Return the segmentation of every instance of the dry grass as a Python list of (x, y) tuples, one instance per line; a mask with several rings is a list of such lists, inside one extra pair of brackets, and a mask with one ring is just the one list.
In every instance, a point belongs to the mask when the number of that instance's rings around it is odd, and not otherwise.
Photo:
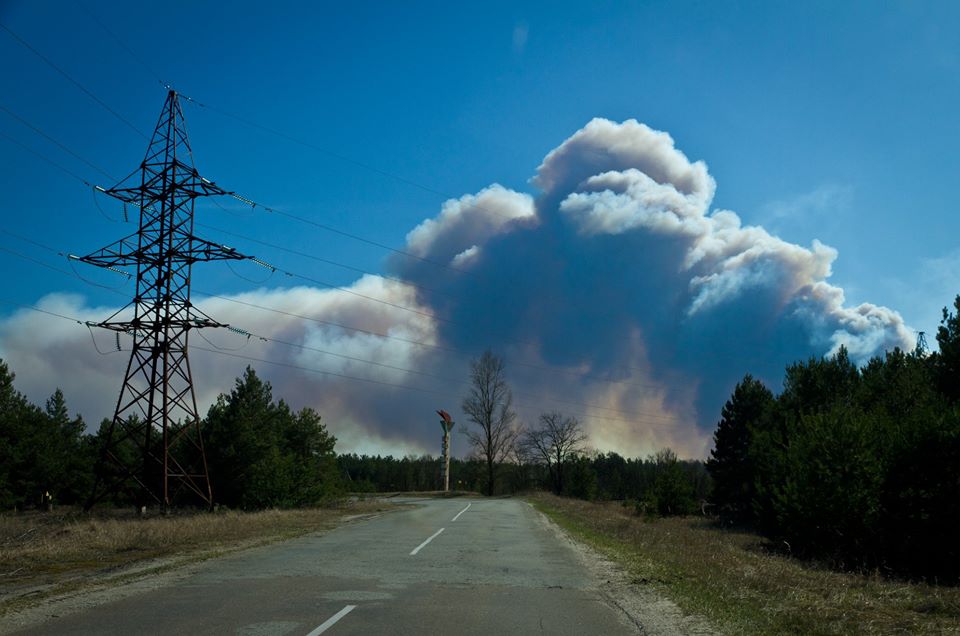
[(625, 567), (637, 585), (652, 585), (675, 601), (687, 612), (704, 616), (726, 634), (960, 634), (960, 589), (886, 579), (880, 576), (838, 572), (771, 552), (757, 535), (721, 529), (703, 518), (645, 520), (618, 503), (594, 503), (536, 494), (530, 498), (534, 505), (567, 530)]
[(74, 512), (0, 514), (0, 613), (23, 595), (44, 595), (114, 571), (127, 569), (159, 559), (175, 559), (177, 563), (203, 558), (244, 547), (262, 544), (332, 528), (351, 516), (372, 513), (392, 507), (381, 502), (361, 501), (334, 507), (297, 510), (274, 510), (250, 513), (236, 512), (183, 514), (140, 518), (128, 510), (90, 515)]

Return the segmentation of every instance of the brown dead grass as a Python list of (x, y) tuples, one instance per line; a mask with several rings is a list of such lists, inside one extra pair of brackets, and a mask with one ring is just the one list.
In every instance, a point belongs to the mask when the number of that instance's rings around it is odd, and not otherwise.
[(101, 578), (103, 574), (137, 568), (145, 564), (174, 560), (179, 564), (235, 550), (330, 529), (356, 515), (367, 515), (391, 508), (391, 504), (375, 501), (360, 501), (324, 508), (251, 512), (186, 513), (139, 518), (130, 511), (103, 512), (91, 515), (73, 511), (46, 513), (36, 512), (0, 515), (0, 613), (22, 596), (45, 596), (62, 588), (75, 587), (87, 579)]
[(756, 534), (720, 529), (711, 521), (701, 518), (643, 519), (616, 502), (594, 503), (539, 494), (530, 497), (534, 505), (575, 536), (625, 567), (636, 585), (650, 585), (669, 596), (686, 612), (702, 615), (727, 634), (960, 634), (960, 589), (886, 579), (880, 576), (838, 572), (771, 552)]

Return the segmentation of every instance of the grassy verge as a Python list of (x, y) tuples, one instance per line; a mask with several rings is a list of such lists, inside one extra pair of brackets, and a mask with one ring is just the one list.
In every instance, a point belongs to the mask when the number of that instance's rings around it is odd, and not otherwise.
[(636, 585), (652, 585), (687, 612), (704, 616), (725, 634), (931, 634), (960, 633), (960, 589), (890, 580), (879, 576), (837, 572), (768, 551), (760, 537), (749, 533), (721, 529), (703, 518), (643, 519), (616, 502), (595, 503), (538, 494), (529, 498), (534, 505), (579, 540), (587, 543), (625, 568)]
[(393, 506), (376, 501), (360, 501), (331, 507), (297, 510), (274, 510), (248, 513), (234, 512), (182, 514), (141, 518), (126, 510), (87, 515), (73, 511), (0, 515), (0, 614), (52, 595), (79, 587), (88, 582), (102, 580), (105, 576), (145, 568), (152, 572), (236, 550), (330, 529), (353, 516), (375, 513)]

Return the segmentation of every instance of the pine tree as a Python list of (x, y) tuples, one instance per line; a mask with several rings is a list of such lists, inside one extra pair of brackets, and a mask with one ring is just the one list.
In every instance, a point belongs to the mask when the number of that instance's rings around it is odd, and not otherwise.
[(714, 447), (706, 466), (713, 480), (712, 500), (722, 516), (733, 521), (744, 522), (752, 519), (752, 503), (756, 493), (756, 467), (750, 451), (754, 430), (760, 426), (772, 407), (774, 400), (772, 393), (763, 383), (748, 374), (737, 384), (732, 395), (721, 410), (721, 419), (714, 434)]

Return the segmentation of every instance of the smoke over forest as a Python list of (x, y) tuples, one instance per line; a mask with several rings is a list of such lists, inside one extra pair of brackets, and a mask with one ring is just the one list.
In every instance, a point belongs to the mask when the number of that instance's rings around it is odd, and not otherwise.
[[(757, 226), (744, 226), (735, 212), (710, 208), (717, 185), (703, 161), (690, 161), (667, 134), (633, 121), (593, 120), (547, 154), (531, 179), (531, 194), (494, 185), (450, 201), (408, 233), (403, 250), (414, 257), (395, 254), (385, 261), (386, 277), (364, 276), (344, 290), (326, 290), (310, 287), (262, 288), (226, 298), (197, 298), (203, 312), (274, 340), (265, 343), (255, 338), (235, 352), (238, 340), (205, 331), (209, 343), (192, 336), (192, 363), (202, 412), (250, 363), (293, 407), (314, 406), (339, 441), (337, 450), (380, 453), (437, 452), (439, 438), (433, 412), (443, 406), (459, 420), (470, 358), (488, 349), (504, 357), (521, 421), (532, 422), (541, 411), (561, 410), (582, 420), (593, 447), (635, 457), (668, 446), (687, 457), (704, 457), (720, 408), (736, 382), (748, 371), (776, 388), (785, 363), (846, 348), (857, 362), (894, 347), (912, 348), (915, 336), (895, 310), (870, 304), (847, 306), (842, 289), (828, 282), (837, 251), (811, 237), (809, 247), (786, 242)], [(0, 354), (17, 374), (17, 388), (38, 402), (61, 386), (71, 407), (93, 424), (112, 412), (127, 356), (101, 335), (98, 354), (85, 327), (23, 310), (0, 322)], [(100, 320), (116, 308), (89, 306), (82, 296), (53, 293), (38, 301), (37, 307), (85, 320)], [(454, 453), (466, 452), (463, 438), (454, 439)], [(33, 337), (42, 321), (46, 338)]]

